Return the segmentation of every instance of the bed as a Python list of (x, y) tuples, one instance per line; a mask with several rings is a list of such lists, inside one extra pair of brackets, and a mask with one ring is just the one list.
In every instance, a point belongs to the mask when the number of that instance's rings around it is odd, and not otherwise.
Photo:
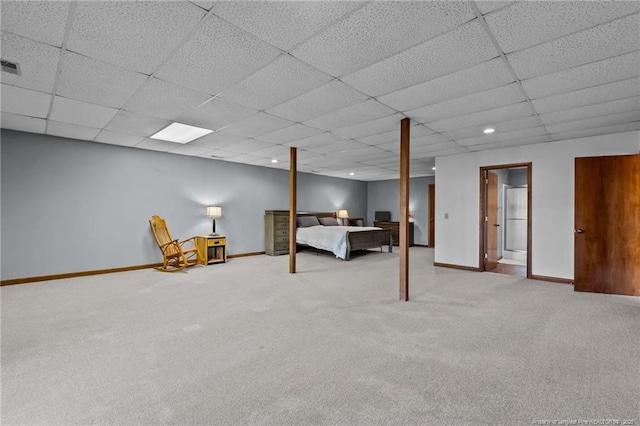
[(392, 250), (392, 242), (390, 230), (374, 227), (346, 226), (340, 226), (337, 221), (335, 212), (306, 212), (297, 214), (297, 220), (296, 245), (307, 246), (331, 252), (337, 257), (344, 260), (350, 260), (352, 252), (376, 248), (381, 248), (388, 244), (390, 254)]

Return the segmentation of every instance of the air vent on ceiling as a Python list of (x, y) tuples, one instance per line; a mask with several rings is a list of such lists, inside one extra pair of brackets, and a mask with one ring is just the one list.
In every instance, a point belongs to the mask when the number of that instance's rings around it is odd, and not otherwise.
[(1, 61), (0, 59), (2, 71), (10, 73), (16, 75), (20, 75), (20, 67), (18, 63), (15, 63), (7, 61), (3, 59)]

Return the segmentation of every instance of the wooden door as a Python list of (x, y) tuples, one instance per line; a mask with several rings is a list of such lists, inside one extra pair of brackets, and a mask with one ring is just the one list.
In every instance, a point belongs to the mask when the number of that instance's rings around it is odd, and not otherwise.
[(428, 208), (429, 216), (429, 223), (428, 230), (429, 234), (428, 239), (428, 243), (429, 247), (434, 247), (435, 243), (435, 184), (429, 184), (428, 189), (428, 200), (429, 204)]
[(640, 155), (625, 155), (606, 157), (576, 158), (575, 165), (574, 284), (574, 290), (578, 291), (630, 295), (640, 295)]
[(485, 222), (486, 229), (485, 233), (487, 237), (486, 246), (486, 255), (485, 270), (489, 271), (494, 269), (497, 267), (498, 257), (498, 236), (497, 227), (499, 226), (498, 221), (498, 177), (496, 173), (488, 171), (486, 180), (487, 190), (486, 189), (487, 199), (486, 204), (487, 208)]

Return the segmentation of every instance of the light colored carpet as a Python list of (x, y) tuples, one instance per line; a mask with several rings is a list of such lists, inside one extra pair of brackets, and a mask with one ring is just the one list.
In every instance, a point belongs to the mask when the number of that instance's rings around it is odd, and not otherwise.
[(411, 302), (398, 302), (398, 254), (372, 252), (346, 263), (324, 254), (298, 253), (298, 274), (288, 274), (288, 256), (235, 258), (226, 264), (189, 268), (185, 273), (169, 274), (148, 270), (2, 287), (2, 424), (86, 425), (90, 424), (261, 425), (530, 425), (540, 421), (632, 420), (639, 425), (639, 399), (640, 298), (574, 292), (571, 286), (490, 273), (476, 273), (433, 267), (433, 249), (411, 248)]

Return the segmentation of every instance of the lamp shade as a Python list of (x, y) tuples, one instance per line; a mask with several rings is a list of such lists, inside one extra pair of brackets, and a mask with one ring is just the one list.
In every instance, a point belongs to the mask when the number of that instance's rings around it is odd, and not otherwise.
[(346, 210), (339, 210), (337, 216), (339, 218), (344, 219), (349, 217), (348, 215), (348, 211)]
[(207, 206), (206, 209), (206, 216), (209, 217), (217, 218), (222, 216), (222, 208), (217, 206)]

